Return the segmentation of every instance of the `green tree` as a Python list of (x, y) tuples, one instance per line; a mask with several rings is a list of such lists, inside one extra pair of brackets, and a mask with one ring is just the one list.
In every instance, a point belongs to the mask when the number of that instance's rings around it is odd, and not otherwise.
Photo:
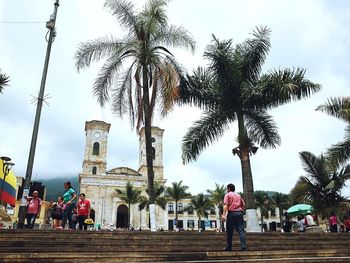
[(208, 189), (207, 191), (210, 196), (210, 199), (212, 203), (218, 207), (219, 211), (220, 228), (222, 229), (223, 227), (223, 223), (221, 217), (223, 213), (223, 200), (226, 193), (226, 188), (224, 185), (220, 185), (216, 183), (215, 184), (215, 188), (214, 190), (210, 190)]
[(300, 176), (295, 186), (298, 190), (300, 195), (299, 200), (305, 203), (311, 204), (317, 213), (319, 213), (323, 218), (328, 217), (331, 210), (335, 211), (340, 208), (342, 203), (346, 201), (346, 198), (341, 195), (341, 191), (345, 185), (346, 181), (350, 179), (350, 165), (347, 165), (338, 170), (333, 170), (333, 166), (329, 163), (323, 155), (317, 156), (309, 152), (304, 151), (299, 153), (302, 162), (303, 168), (306, 173), (304, 176)]
[(282, 219), (283, 211), (289, 208), (290, 207), (289, 196), (290, 195), (278, 192), (273, 192), (272, 196), (271, 197), (273, 204), (278, 208), (279, 212), (280, 223), (282, 226)]
[(245, 195), (247, 208), (255, 210), (253, 181), (250, 162), (250, 154), (255, 154), (259, 146), (263, 148), (274, 148), (280, 144), (277, 126), (272, 117), (266, 111), (287, 103), (307, 97), (321, 89), (320, 85), (313, 83), (305, 78), (305, 69), (288, 69), (271, 71), (267, 74), (261, 75), (261, 70), (270, 49), (270, 30), (264, 26), (253, 32), (253, 37), (233, 47), (231, 40), (225, 41), (219, 41), (215, 36), (203, 56), (210, 61), (208, 68), (198, 68), (192, 75), (182, 79), (179, 103), (197, 106), (204, 110), (204, 116), (193, 124), (183, 138), (182, 151), (182, 156), (184, 163), (196, 160), (201, 152), (211, 144), (218, 140), (230, 127), (229, 123), (236, 122), (238, 127), (237, 146), (231, 151), (240, 158), (242, 170), (243, 191)]
[(266, 191), (255, 191), (254, 194), (255, 204), (258, 209), (259, 207), (260, 212), (261, 232), (263, 232), (263, 226), (264, 222), (263, 220), (264, 218), (268, 219), (269, 217), (269, 212), (273, 211), (275, 207), (274, 206), (270, 197)]
[[(126, 36), (121, 39), (110, 37), (101, 38), (80, 44), (76, 53), (76, 66), (78, 70), (89, 66), (93, 62), (106, 59), (93, 85), (93, 91), (101, 106), (105, 105), (110, 99), (114, 113), (121, 117), (128, 113), (132, 127), (136, 127), (137, 133), (143, 123), (145, 129), (146, 155), (148, 183), (152, 217), (152, 230), (156, 231), (154, 176), (152, 149), (152, 136), (151, 127), (154, 110), (157, 105), (163, 117), (172, 109), (173, 103), (178, 93), (178, 82), (182, 72), (181, 68), (165, 45), (175, 47), (184, 47), (194, 50), (195, 42), (184, 28), (168, 24), (165, 10), (168, 0), (148, 0), (140, 13), (135, 11), (134, 3), (123, 0), (106, 0), (105, 5), (118, 20), (121, 25), (128, 31)], [(122, 68), (126, 69), (125, 73), (121, 73)]]
[(178, 201), (180, 201), (180, 200), (191, 196), (191, 194), (187, 192), (188, 188), (188, 186), (182, 185), (182, 180), (179, 182), (173, 182), (171, 187), (166, 187), (166, 194), (171, 200), (175, 201), (175, 213), (176, 227), (178, 227)]
[(348, 124), (345, 129), (345, 135), (343, 141), (331, 146), (328, 150), (326, 154), (326, 158), (330, 160), (331, 164), (337, 167), (343, 165), (350, 160), (350, 97), (342, 97), (340, 98), (329, 98), (325, 104), (319, 106), (315, 109), (328, 114), (331, 116), (335, 117), (344, 121)]
[(132, 183), (128, 181), (125, 187), (125, 190), (115, 189), (116, 192), (119, 198), (124, 202), (128, 204), (128, 228), (130, 225), (130, 215), (131, 205), (140, 202), (141, 194), (141, 190), (135, 189), (134, 188)]
[(9, 78), (8, 76), (5, 75), (7, 74), (1, 73), (1, 69), (0, 71), (0, 93), (2, 93), (2, 92), (6, 85), (7, 86), (8, 86)]
[(200, 229), (201, 223), (201, 219), (204, 218), (202, 217), (207, 218), (209, 214), (208, 211), (210, 211), (213, 207), (213, 205), (210, 199), (206, 196), (201, 193), (196, 196), (192, 196), (191, 200), (186, 210), (192, 210), (192, 209), (197, 212), (196, 213), (199, 219), (198, 222), (198, 229)]

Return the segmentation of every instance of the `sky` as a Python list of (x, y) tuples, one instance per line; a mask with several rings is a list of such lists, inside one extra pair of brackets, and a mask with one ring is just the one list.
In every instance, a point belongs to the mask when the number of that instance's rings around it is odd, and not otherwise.
[[(317, 155), (325, 152), (327, 148), (343, 139), (345, 123), (315, 110), (317, 106), (324, 103), (331, 97), (349, 96), (350, 84), (350, 29), (350, 2), (338, 0), (327, 1), (317, 0), (248, 0), (244, 1), (232, 0), (174, 0), (168, 3), (167, 12), (170, 24), (181, 25), (189, 31), (197, 43), (194, 54), (187, 50), (170, 50), (189, 73), (199, 66), (206, 66), (208, 62), (203, 59), (203, 53), (213, 34), (220, 39), (233, 39), (234, 44), (242, 42), (250, 37), (254, 28), (261, 25), (271, 28), (271, 49), (263, 69), (263, 73), (276, 69), (301, 67), (306, 69), (306, 77), (312, 81), (322, 85), (322, 90), (309, 98), (269, 111), (276, 121), (282, 141), (280, 146), (272, 150), (259, 149), (251, 159), (254, 189), (288, 193), (301, 175), (305, 175), (298, 153), (302, 151), (309, 151)], [(122, 166), (138, 170), (138, 137), (126, 118), (122, 120), (113, 115), (109, 105), (102, 110), (92, 92), (92, 85), (101, 64), (97, 63), (78, 73), (75, 67), (74, 55), (79, 43), (109, 35), (122, 38), (125, 33), (116, 20), (103, 6), (103, 0), (60, 0), (56, 24), (57, 34), (52, 47), (45, 91), (47, 104), (42, 109), (32, 180), (61, 177), (76, 176), (81, 172), (85, 146), (85, 121), (102, 120), (112, 124), (109, 136), (107, 170)], [(0, 95), (0, 155), (11, 157), (15, 165), (13, 169), (17, 176), (25, 176), (36, 107), (32, 100), (38, 95), (47, 44), (45, 37), (47, 31), (45, 24), (53, 12), (54, 0), (0, 0), (0, 69), (10, 77), (10, 84)], [(177, 107), (164, 119), (155, 118), (154, 125), (165, 129), (163, 142), (164, 174), (168, 184), (182, 180), (193, 195), (214, 188), (216, 183), (223, 185), (233, 182), (238, 192), (243, 191), (240, 162), (237, 156), (232, 156), (232, 148), (236, 147), (237, 124), (233, 123), (223, 137), (203, 151), (196, 162), (183, 165), (181, 158), (181, 141), (188, 128), (202, 115), (198, 109), (187, 107)], [(141, 8), (145, 1), (134, 1), (137, 8)], [(350, 188), (346, 187), (343, 194), (350, 196)]]

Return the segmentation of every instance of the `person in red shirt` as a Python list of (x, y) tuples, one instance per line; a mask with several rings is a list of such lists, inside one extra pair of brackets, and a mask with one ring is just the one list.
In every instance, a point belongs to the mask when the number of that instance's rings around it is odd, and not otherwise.
[(84, 230), (87, 230), (87, 224), (85, 224), (85, 221), (88, 217), (89, 219), (90, 211), (90, 201), (86, 199), (84, 192), (79, 195), (79, 201), (77, 207), (77, 217), (79, 226), (79, 230), (82, 230), (84, 226)]
[(245, 203), (243, 199), (239, 194), (235, 193), (235, 186), (232, 184), (227, 184), (227, 193), (224, 198), (224, 211), (222, 217), (222, 221), (226, 221), (226, 225), (227, 243), (224, 249), (226, 251), (232, 251), (232, 243), (233, 231), (234, 227), (239, 233), (240, 239), (241, 250), (246, 250), (247, 248), (245, 237), (244, 228), (244, 223), (243, 214), (245, 207)]

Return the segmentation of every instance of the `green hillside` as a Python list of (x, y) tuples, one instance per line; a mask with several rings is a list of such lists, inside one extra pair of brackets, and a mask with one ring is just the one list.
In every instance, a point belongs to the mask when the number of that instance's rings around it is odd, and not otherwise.
[(77, 176), (74, 176), (70, 177), (64, 177), (49, 179), (40, 179), (41, 184), (45, 186), (46, 186), (47, 191), (46, 192), (46, 200), (50, 201), (52, 200), (56, 200), (58, 196), (62, 196), (65, 190), (63, 186), (64, 182), (70, 181), (73, 187), (78, 193), (79, 189), (79, 185), (78, 178)]

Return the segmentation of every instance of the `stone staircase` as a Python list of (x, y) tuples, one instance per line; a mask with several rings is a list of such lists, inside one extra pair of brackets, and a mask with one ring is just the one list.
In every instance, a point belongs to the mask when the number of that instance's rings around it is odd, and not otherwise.
[(226, 237), (225, 233), (218, 233), (206, 231), (201, 233), (192, 231), (186, 232), (138, 232), (116, 231), (112, 232), (82, 231), (25, 230), (0, 230), (0, 262), (135, 262), (242, 262), (350, 262), (350, 233), (280, 233), (276, 232), (262, 233), (246, 233), (248, 251), (239, 251), (238, 233), (234, 233), (234, 252), (223, 252)]

